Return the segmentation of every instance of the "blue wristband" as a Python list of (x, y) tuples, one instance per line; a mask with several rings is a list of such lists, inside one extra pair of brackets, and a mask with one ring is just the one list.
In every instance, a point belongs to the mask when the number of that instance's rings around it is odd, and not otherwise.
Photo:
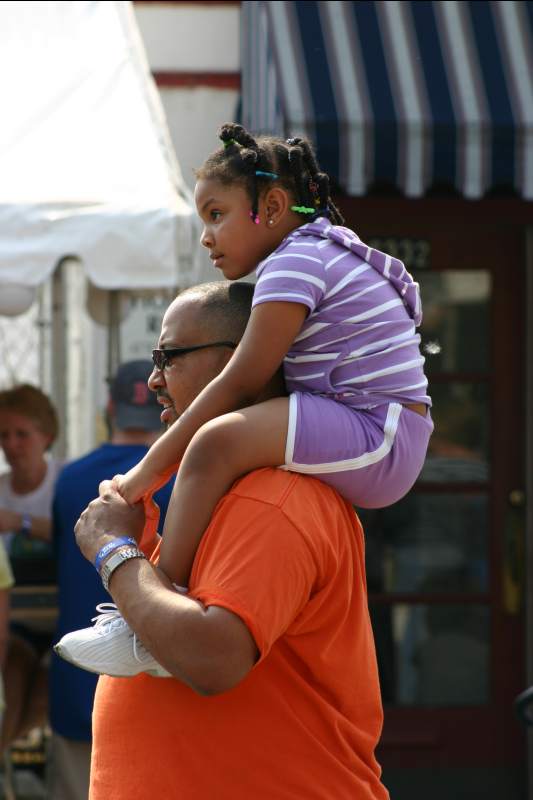
[(95, 559), (94, 565), (98, 573), (100, 573), (102, 562), (107, 556), (110, 553), (116, 549), (123, 546), (137, 546), (136, 540), (130, 537), (121, 536), (105, 544), (98, 552)]

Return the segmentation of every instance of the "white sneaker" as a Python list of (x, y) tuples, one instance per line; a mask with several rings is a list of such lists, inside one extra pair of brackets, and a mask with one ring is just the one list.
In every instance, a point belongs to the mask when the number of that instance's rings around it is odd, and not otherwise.
[(95, 608), (100, 614), (93, 618), (94, 626), (72, 632), (63, 636), (53, 649), (60, 657), (77, 666), (91, 672), (117, 677), (129, 677), (144, 672), (157, 677), (169, 677), (170, 673), (163, 668), (146, 649), (122, 617), (114, 603), (101, 603)]

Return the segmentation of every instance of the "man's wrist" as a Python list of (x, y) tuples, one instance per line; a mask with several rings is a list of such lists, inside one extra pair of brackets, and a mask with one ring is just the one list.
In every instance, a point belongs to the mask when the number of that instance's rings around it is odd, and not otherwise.
[(122, 545), (108, 556), (101, 568), (99, 573), (104, 587), (109, 592), (109, 582), (116, 569), (129, 560), (135, 558), (145, 559), (144, 553), (136, 547)]
[(123, 546), (136, 547), (137, 543), (135, 539), (131, 537), (119, 536), (105, 543), (98, 551), (94, 560), (94, 565), (98, 573), (101, 573), (102, 566), (107, 557), (115, 550)]

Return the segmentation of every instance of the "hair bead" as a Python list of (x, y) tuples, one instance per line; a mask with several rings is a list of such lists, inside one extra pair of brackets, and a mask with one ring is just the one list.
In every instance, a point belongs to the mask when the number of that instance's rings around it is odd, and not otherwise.
[(345, 221), (330, 195), (330, 183), (328, 174), (321, 171), (312, 145), (306, 137), (292, 137), (285, 139), (269, 136), (260, 136), (256, 138), (240, 125), (235, 123), (226, 123), (219, 129), (219, 136), (224, 146), (213, 153), (196, 173), (199, 178), (207, 177), (221, 180), (226, 184), (235, 181), (244, 187), (251, 201), (250, 218), (253, 224), (260, 224), (258, 212), (260, 195), (270, 181), (278, 181), (279, 186), (290, 192), (293, 205), (290, 209), (303, 216), (308, 222), (325, 215), (333, 225), (342, 225)]
[(294, 205), (289, 208), (293, 211), (304, 214), (315, 214), (317, 209), (304, 206), (298, 206)]
[(258, 177), (267, 177), (271, 179), (272, 180), (277, 180), (279, 176), (275, 173), (266, 171), (259, 170), (255, 170), (255, 175)]

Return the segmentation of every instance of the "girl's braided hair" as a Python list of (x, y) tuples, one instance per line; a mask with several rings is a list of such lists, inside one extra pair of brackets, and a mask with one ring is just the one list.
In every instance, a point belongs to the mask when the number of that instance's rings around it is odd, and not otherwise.
[(254, 222), (257, 218), (260, 191), (273, 181), (293, 194), (296, 207), (306, 209), (300, 212), (309, 222), (320, 216), (328, 217), (333, 224), (343, 225), (344, 219), (330, 197), (330, 184), (328, 175), (320, 170), (311, 144), (306, 138), (293, 138), (286, 140), (270, 136), (260, 136), (256, 139), (240, 125), (228, 122), (221, 127), (219, 134), (224, 146), (211, 154), (195, 174), (198, 179), (215, 179), (226, 185), (237, 182), (243, 185), (251, 199), (251, 215)]

